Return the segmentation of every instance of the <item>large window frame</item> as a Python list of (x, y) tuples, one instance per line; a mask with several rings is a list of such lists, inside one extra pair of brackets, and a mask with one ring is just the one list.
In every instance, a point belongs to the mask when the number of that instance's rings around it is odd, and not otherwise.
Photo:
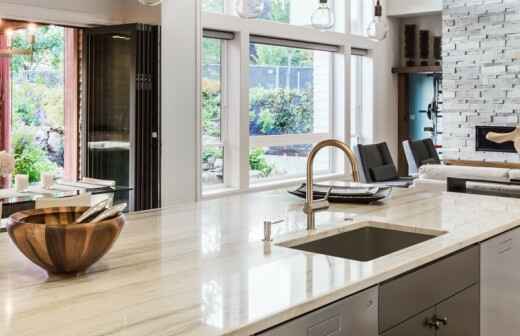
[[(250, 149), (257, 148), (279, 147), (301, 145), (312, 145), (329, 138), (333, 137), (336, 132), (335, 128), (334, 117), (334, 54), (340, 52), (337, 46), (278, 39), (268, 38), (261, 36), (251, 36), (250, 42), (258, 45), (297, 49), (303, 50), (328, 52), (328, 63), (329, 73), (327, 90), (329, 94), (327, 105), (328, 109), (327, 116), (328, 132), (313, 132), (298, 134), (266, 135), (250, 135)], [(251, 179), (249, 184), (253, 187), (271, 182), (286, 180), (290, 180), (303, 177), (302, 174), (289, 174), (276, 177), (271, 177), (255, 180)], [(328, 169), (324, 170), (317, 169), (315, 172), (317, 176), (327, 174), (332, 174), (337, 172), (337, 159), (335, 155), (329, 155), (329, 160)]]
[[(201, 180), (201, 187), (202, 193), (209, 193), (227, 188), (229, 187), (230, 174), (229, 173), (230, 169), (225, 169), (233, 164), (226, 154), (229, 150), (230, 145), (229, 140), (229, 93), (228, 85), (229, 80), (228, 75), (228, 69), (229, 65), (228, 58), (228, 45), (229, 41), (234, 39), (234, 35), (231, 33), (212, 30), (205, 30), (203, 33), (203, 39), (210, 39), (219, 41), (220, 45), (220, 91), (221, 96), (220, 103), (220, 141), (205, 144), (202, 139), (202, 127), (200, 132), (201, 136), (200, 147), (201, 154), (206, 148), (210, 147), (222, 149), (223, 155), (223, 181), (219, 184), (209, 185), (203, 186)], [(202, 154), (201, 159), (200, 162), (202, 162)]]
[[(224, 186), (199, 193), (199, 198), (209, 198), (255, 190), (271, 189), (304, 181), (304, 176), (284, 176), (282, 180), (270, 179), (255, 181), (249, 176), (249, 154), (251, 148), (259, 147), (288, 146), (298, 144), (313, 144), (328, 138), (335, 138), (350, 144), (352, 131), (351, 124), (351, 85), (354, 76), (351, 72), (351, 52), (362, 50), (371, 59), (377, 44), (368, 38), (350, 33), (351, 25), (348, 15), (348, 6), (344, 6), (346, 19), (337, 24), (344, 25), (346, 33), (319, 31), (311, 28), (262, 20), (247, 20), (233, 15), (202, 13), (202, 25), (205, 30), (215, 30), (234, 34), (234, 40), (227, 41), (225, 49), (227, 57), (224, 65), (227, 82), (223, 87), (228, 100), (221, 121), (228, 126), (228, 132), (224, 135)], [(329, 129), (326, 133), (250, 136), (249, 129), (250, 85), (249, 81), (250, 63), (249, 53), (250, 43), (255, 40), (255, 36), (317, 45), (334, 46), (337, 50), (331, 54), (330, 68), (329, 95)], [(321, 172), (323, 175), (316, 180), (350, 176), (350, 165), (343, 158), (341, 154), (331, 150), (330, 159), (330, 170)], [(363, 94), (370, 90), (365, 90), (368, 85), (375, 86), (374, 73), (370, 72), (363, 82)], [(363, 97), (363, 112), (372, 113), (372, 97)]]

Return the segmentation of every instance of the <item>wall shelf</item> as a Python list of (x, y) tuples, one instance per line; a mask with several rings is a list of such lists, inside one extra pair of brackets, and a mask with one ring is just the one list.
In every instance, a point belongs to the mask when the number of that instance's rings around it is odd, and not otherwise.
[(442, 73), (442, 67), (440, 66), (416, 66), (412, 67), (396, 67), (392, 68), (392, 73), (397, 74), (412, 74), (416, 73), (421, 74), (438, 73)]

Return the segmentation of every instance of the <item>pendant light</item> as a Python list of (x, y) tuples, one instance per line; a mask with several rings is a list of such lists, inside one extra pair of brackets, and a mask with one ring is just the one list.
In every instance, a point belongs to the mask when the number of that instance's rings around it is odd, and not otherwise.
[(162, 2), (162, 0), (139, 0), (137, 1), (143, 5), (148, 6), (157, 6), (161, 4)]
[(375, 7), (374, 18), (370, 23), (367, 29), (367, 33), (368, 37), (377, 41), (381, 41), (387, 38), (389, 32), (389, 28), (387, 23), (382, 17), (382, 12), (383, 10), (379, 0), (377, 0)]
[(264, 0), (236, 0), (235, 10), (240, 17), (248, 19), (253, 19), (258, 17), (262, 14), (264, 7)]
[(335, 19), (334, 14), (331, 8), (329, 7), (328, 0), (320, 0), (318, 8), (314, 12), (311, 17), (311, 23), (314, 28), (321, 30), (327, 30), (333, 27), (335, 23)]

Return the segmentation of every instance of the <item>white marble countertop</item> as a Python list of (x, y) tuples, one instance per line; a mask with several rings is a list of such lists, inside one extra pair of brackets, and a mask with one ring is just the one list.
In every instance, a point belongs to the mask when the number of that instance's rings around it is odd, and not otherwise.
[[(305, 218), (301, 211), (301, 201), (283, 191), (265, 192), (230, 197), (148, 214), (132, 216), (112, 251), (86, 274), (70, 279), (48, 278), (46, 273), (30, 263), (18, 252), (5, 233), (0, 235), (0, 335), (68, 335), (195, 335), (199, 336), (250, 335), (376, 284), (512, 228), (520, 225), (520, 199), (445, 193), (432, 186), (423, 186), (410, 190), (396, 190), (391, 199), (381, 205), (335, 206), (330, 211), (317, 214), (318, 234), (366, 221), (402, 225), (413, 231), (431, 230), (444, 231), (448, 233), (423, 243), (370, 262), (359, 262), (303, 252), (261, 242), (264, 219), (271, 217), (285, 217), (288, 221), (273, 230), (276, 240), (299, 239), (305, 236)], [(344, 221), (344, 217), (356, 217), (354, 223)]]

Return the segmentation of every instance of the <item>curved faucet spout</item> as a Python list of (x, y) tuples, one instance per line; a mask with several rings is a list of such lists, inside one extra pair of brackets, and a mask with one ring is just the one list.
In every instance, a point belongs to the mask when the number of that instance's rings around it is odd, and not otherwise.
[(307, 230), (315, 230), (316, 227), (315, 222), (315, 212), (329, 208), (329, 204), (327, 199), (314, 201), (313, 196), (313, 183), (314, 169), (313, 167), (314, 161), (318, 153), (323, 149), (327, 147), (334, 147), (343, 151), (350, 162), (352, 170), (353, 179), (356, 183), (360, 181), (358, 166), (354, 153), (350, 147), (341, 141), (334, 139), (327, 139), (315, 145), (309, 155), (307, 161), (306, 199), (304, 211), (307, 215)]

